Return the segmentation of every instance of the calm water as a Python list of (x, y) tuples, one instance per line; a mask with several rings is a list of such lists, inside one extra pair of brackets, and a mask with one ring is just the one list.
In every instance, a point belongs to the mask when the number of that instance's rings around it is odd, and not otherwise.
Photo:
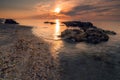
[[(61, 39), (57, 36), (60, 35), (61, 31), (62, 31), (67, 28), (62, 24), (59, 22), (63, 22), (61, 20), (58, 19), (54, 20), (50, 20), (55, 22), (57, 23), (53, 25), (49, 24), (44, 24), (44, 21), (46, 20), (19, 20), (21, 24), (27, 25), (34, 26), (33, 30), (32, 30), (34, 35), (35, 34), (36, 36), (44, 38), (45, 40), (50, 42), (53, 43), (54, 46), (52, 48), (55, 52), (54, 56), (55, 55), (60, 52), (67, 53), (67, 55), (72, 54), (70, 53), (80, 53), (84, 52), (89, 53), (103, 53), (107, 52), (112, 54), (116, 53), (120, 53), (120, 23), (118, 22), (114, 22), (110, 21), (110, 22), (103, 21), (93, 22), (94, 25), (101, 28), (108, 30), (111, 30), (117, 32), (117, 35), (113, 36), (110, 36), (110, 40), (108, 42), (97, 44), (99, 45), (93, 45), (87, 44), (82, 42), (77, 44), (73, 44), (67, 43), (61, 40), (59, 40)], [(75, 55), (77, 54), (73, 54)]]
[[(57, 20), (59, 19), (55, 20), (52, 20), (57, 23), (53, 25), (46, 24), (42, 23), (45, 21), (43, 20), (30, 20), (20, 21), (22, 24), (34, 26), (32, 31), (34, 32), (32, 33), (38, 37), (41, 37), (47, 41), (51, 42), (53, 44), (50, 46), (52, 53), (52, 54), (55, 59), (59, 59), (60, 68), (64, 71), (62, 72), (61, 73), (61, 80), (99, 80), (120, 80), (120, 23), (118, 22), (107, 22), (101, 21), (97, 22), (93, 22), (95, 26), (108, 30), (111, 30), (116, 32), (118, 34), (114, 36), (110, 36), (110, 38), (108, 42), (101, 43), (96, 45), (88, 44), (83, 42), (75, 44), (71, 44), (63, 41), (58, 37), (56, 36), (60, 35), (61, 31), (63, 31), (66, 27), (61, 24), (61, 20)], [(101, 61), (95, 60), (94, 59), (93, 55), (101, 55)]]

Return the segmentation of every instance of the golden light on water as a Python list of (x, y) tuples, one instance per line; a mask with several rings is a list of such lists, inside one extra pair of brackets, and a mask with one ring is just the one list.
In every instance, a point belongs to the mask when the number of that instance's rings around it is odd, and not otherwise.
[(56, 41), (58, 39), (60, 38), (58, 37), (60, 34), (60, 23), (59, 19), (56, 19), (55, 32), (54, 34), (56, 35), (54, 37)]
[(56, 8), (54, 12), (59, 13), (60, 13), (61, 9), (60, 8)]

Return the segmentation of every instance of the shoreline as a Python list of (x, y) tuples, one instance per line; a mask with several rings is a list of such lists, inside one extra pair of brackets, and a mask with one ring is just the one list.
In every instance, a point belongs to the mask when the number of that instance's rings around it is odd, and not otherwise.
[(26, 27), (18, 25), (0, 24), (0, 56), (1, 54), (0, 61), (0, 79), (13, 80), (17, 79), (18, 80), (22, 79), (23, 80), (57, 80), (61, 79), (59, 77), (58, 71), (59, 73), (58, 67), (58, 63), (56, 59), (55, 61), (51, 54), (50, 48), (50, 44), (44, 41), (44, 40), (33, 35), (31, 29), (33, 28), (29, 27), (26, 26)]

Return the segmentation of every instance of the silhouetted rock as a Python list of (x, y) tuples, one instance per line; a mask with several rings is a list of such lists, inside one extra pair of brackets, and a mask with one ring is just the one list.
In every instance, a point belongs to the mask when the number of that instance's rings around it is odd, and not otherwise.
[(4, 25), (5, 24), (19, 24), (19, 23), (12, 19), (5, 19)]
[(53, 22), (51, 22), (47, 21), (43, 23), (47, 24), (51, 24), (52, 25), (57, 23)]
[(47, 21), (43, 23), (48, 24), (50, 23)]
[(86, 22), (74, 21), (68, 21), (66, 22), (61, 22), (64, 24), (68, 27), (78, 27), (84, 30), (85, 31), (89, 28), (97, 28), (95, 27), (94, 27), (92, 23), (90, 22)]

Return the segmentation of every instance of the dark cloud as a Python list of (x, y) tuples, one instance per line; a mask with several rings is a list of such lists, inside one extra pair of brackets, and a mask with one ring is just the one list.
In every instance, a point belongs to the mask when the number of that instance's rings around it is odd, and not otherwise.
[(97, 8), (91, 5), (81, 5), (83, 6), (78, 6), (74, 7), (71, 11), (67, 12), (64, 13), (64, 12), (61, 13), (72, 16), (77, 15), (79, 11), (80, 12), (87, 11), (96, 9)]
[(120, 12), (120, 9), (119, 11), (120, 7), (120, 0), (100, 0), (102, 1), (98, 0), (97, 1), (97, 2), (92, 4), (92, 2), (88, 4), (89, 3), (84, 3), (87, 1), (83, 1), (85, 2), (81, 5), (80, 3), (80, 5), (76, 5), (74, 8), (67, 12), (63, 12), (61, 13), (67, 15), (72, 16), (76, 16), (80, 15), (78, 16), (86, 15), (87, 17), (87, 15), (91, 16), (89, 15), (94, 14), (100, 16), (105, 16), (112, 17), (112, 16), (117, 19), (118, 17), (119, 19), (120, 15), (119, 16)]

